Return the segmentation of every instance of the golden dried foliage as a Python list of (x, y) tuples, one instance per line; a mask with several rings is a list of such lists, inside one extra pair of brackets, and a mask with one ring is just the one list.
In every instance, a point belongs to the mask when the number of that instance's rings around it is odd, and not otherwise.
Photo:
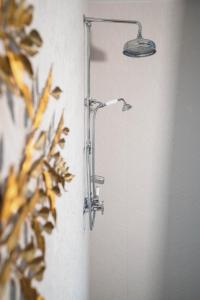
[[(33, 16), (33, 5), (26, 5), (26, 1), (9, 0), (5, 1), (0, 1), (0, 40), (2, 43), (4, 51), (0, 54), (0, 80), (5, 89), (9, 89), (14, 94), (23, 98), (28, 115), (31, 120), (31, 128), (26, 138), (25, 145), (19, 167), (11, 166), (6, 179), (2, 184), (3, 188), (0, 195), (0, 276), (0, 299), (1, 299), (6, 286), (13, 279), (18, 282), (24, 299), (29, 300), (44, 300), (35, 287), (33, 287), (34, 281), (42, 281), (46, 267), (45, 258), (45, 233), (50, 234), (55, 227), (57, 218), (56, 205), (57, 196), (60, 196), (65, 189), (65, 185), (73, 179), (73, 175), (69, 171), (67, 164), (62, 156), (62, 152), (69, 129), (64, 126), (64, 118), (63, 113), (60, 119), (51, 141), (48, 138), (49, 127), (48, 132), (39, 129), (42, 121), (44, 114), (47, 109), (50, 97), (59, 98), (62, 91), (59, 87), (52, 88), (52, 69), (50, 69), (45, 85), (42, 91), (36, 109), (33, 104), (31, 89), (33, 85), (34, 71), (29, 57), (37, 53), (38, 49), (42, 44), (42, 39), (38, 31), (34, 29), (26, 34), (26, 27), (31, 24)], [(24, 229), (28, 229), (29, 234), (28, 238), (24, 239)], [(25, 83), (28, 74), (29, 83)]]
[[(0, 55), (0, 79), (11, 92), (19, 96), (24, 100), (28, 115), (32, 119), (34, 114), (32, 97), (30, 85), (32, 80), (33, 72), (30, 60), (30, 56), (34, 55), (38, 52), (38, 48), (42, 46), (42, 39), (39, 33), (36, 29), (32, 29), (29, 33), (27, 27), (31, 24), (33, 16), (33, 5), (26, 5), (26, 1), (9, 0), (1, 1), (0, 12), (0, 41), (3, 46)], [(25, 83), (25, 78), (27, 79), (28, 83)]]
[(51, 93), (51, 94), (56, 100), (59, 99), (60, 96), (62, 92), (63, 91), (59, 88), (61, 87), (55, 87)]

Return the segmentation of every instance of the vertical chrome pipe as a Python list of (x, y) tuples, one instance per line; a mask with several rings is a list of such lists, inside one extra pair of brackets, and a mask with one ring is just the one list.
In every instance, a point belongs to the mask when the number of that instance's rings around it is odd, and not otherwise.
[(90, 70), (91, 54), (91, 22), (86, 22), (85, 25), (86, 23), (87, 33), (87, 97), (89, 101), (90, 95)]
[(91, 231), (93, 227), (94, 219), (92, 209), (92, 199), (91, 178), (92, 171), (91, 144), (91, 137), (90, 128), (91, 116), (90, 107), (91, 79), (90, 73), (91, 53), (91, 22), (85, 22), (87, 33), (86, 31), (87, 37), (87, 50), (86, 57), (87, 61), (86, 62), (86, 95), (85, 101), (86, 117), (86, 143), (85, 147), (86, 171), (86, 183), (87, 187), (86, 196), (86, 203), (89, 215), (89, 223), (90, 229)]
[(95, 172), (96, 174), (95, 167), (95, 124), (96, 114), (99, 107), (98, 105), (94, 110), (93, 112), (92, 125), (92, 136), (91, 151), (92, 167), (92, 190), (93, 200), (95, 199), (96, 195), (95, 178)]
[[(91, 87), (90, 89), (91, 83), (91, 75), (90, 77), (91, 70), (90, 66), (91, 60), (91, 24), (90, 22), (86, 22), (87, 34), (87, 75), (86, 73), (87, 79), (87, 84), (86, 82), (87, 88), (86, 100), (87, 114), (87, 119), (88, 125), (89, 125), (90, 121), (90, 99)], [(89, 144), (90, 140), (90, 126), (89, 126), (88, 126), (87, 131), (87, 141)]]

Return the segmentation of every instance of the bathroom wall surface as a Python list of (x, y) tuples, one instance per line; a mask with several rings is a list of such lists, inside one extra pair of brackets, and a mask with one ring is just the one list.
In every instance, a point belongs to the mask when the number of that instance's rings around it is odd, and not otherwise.
[(199, 252), (200, 239), (199, 234), (200, 222), (198, 217), (200, 213), (199, 198), (200, 193), (198, 181), (200, 169), (199, 158), (199, 139), (197, 133), (199, 129), (199, 80), (200, 71), (198, 55), (199, 43), (196, 32), (199, 27), (199, 18), (200, 6), (198, 1), (105, 1), (90, 1), (89, 16), (140, 20), (143, 25), (143, 36), (156, 41), (157, 53), (151, 57), (136, 59), (123, 56), (122, 51), (125, 41), (135, 38), (137, 33), (137, 27), (130, 25), (97, 23), (92, 25), (92, 97), (103, 101), (122, 96), (134, 107), (130, 111), (121, 113), (120, 104), (100, 110), (97, 116), (96, 170), (98, 175), (105, 176), (105, 182), (100, 195), (105, 202), (105, 216), (97, 216), (95, 227), (91, 235), (91, 279), (90, 300), (176, 300), (199, 299), (200, 293), (199, 277), (200, 273)]
[(58, 222), (56, 230), (48, 240), (47, 249), (47, 271), (43, 282), (41, 288), (47, 300), (62, 300), (66, 299), (73, 300), (88, 300), (88, 236), (83, 215), (83, 157), (84, 133), (83, 135), (84, 125), (83, 103), (84, 95), (84, 37), (83, 14), (86, 13), (87, 5), (87, 0), (50, 1), (47, 0), (43, 1), (36, 1), (35, 23), (40, 30), (44, 40), (44, 46), (36, 64), (38, 65), (40, 77), (40, 83), (44, 82), (46, 74), (50, 65), (53, 64), (53, 71), (54, 83), (62, 88), (63, 91), (61, 100), (55, 104), (58, 106), (55, 120), (58, 120), (59, 113), (64, 109), (66, 125), (70, 128), (70, 133), (67, 139), (65, 156), (75, 177), (71, 184), (67, 188), (68, 192), (57, 202), (58, 206)]

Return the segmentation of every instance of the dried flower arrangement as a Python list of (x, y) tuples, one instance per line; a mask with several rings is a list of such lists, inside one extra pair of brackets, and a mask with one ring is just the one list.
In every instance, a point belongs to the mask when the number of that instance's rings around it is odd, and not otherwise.
[[(13, 94), (23, 99), (31, 125), (27, 135), (21, 161), (18, 167), (11, 166), (5, 179), (1, 179), (0, 208), (0, 300), (10, 281), (18, 282), (24, 300), (40, 300), (44, 299), (34, 286), (34, 281), (41, 281), (46, 267), (45, 260), (45, 233), (51, 233), (56, 223), (56, 197), (61, 195), (67, 183), (71, 181), (73, 177), (60, 151), (64, 146), (69, 130), (64, 124), (64, 119), (62, 115), (55, 131), (52, 136), (50, 125), (47, 131), (40, 130), (40, 126), (50, 98), (58, 99), (62, 91), (59, 87), (52, 88), (52, 69), (50, 69), (45, 85), (39, 97), (37, 107), (34, 107), (32, 96), (34, 73), (30, 59), (33, 55), (37, 54), (38, 50), (42, 45), (42, 39), (38, 31), (34, 29), (27, 33), (27, 27), (31, 24), (33, 16), (33, 5), (27, 5), (25, 0), (0, 0), (0, 42), (2, 46), (0, 53), (0, 79), (1, 95), (8, 89)], [(28, 229), (30, 236), (24, 240), (23, 236), (24, 228)]]

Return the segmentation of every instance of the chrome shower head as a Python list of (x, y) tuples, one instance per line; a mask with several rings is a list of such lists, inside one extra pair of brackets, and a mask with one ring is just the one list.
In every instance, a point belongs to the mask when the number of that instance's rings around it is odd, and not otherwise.
[(133, 107), (129, 104), (127, 103), (123, 105), (122, 110), (122, 111), (126, 111), (132, 108)]
[[(123, 102), (122, 110), (123, 112), (126, 111), (130, 110), (133, 107), (125, 101), (124, 98), (115, 98), (117, 99), (113, 99), (106, 102), (101, 102), (94, 99), (90, 100), (90, 105), (92, 104), (97, 105), (95, 109), (96, 112), (99, 108), (102, 108), (115, 104), (119, 102)], [(94, 107), (93, 109), (91, 105), (91, 107), (94, 111)]]
[(123, 98), (119, 98), (118, 101), (122, 101), (123, 103), (122, 111), (125, 112), (123, 111), (127, 111), (131, 109), (133, 107), (131, 105), (126, 102)]
[(144, 39), (140, 33), (137, 38), (133, 40), (131, 40), (125, 43), (123, 50), (123, 54), (130, 57), (144, 57), (152, 55), (156, 53), (156, 47), (155, 43), (151, 40), (147, 39)]

